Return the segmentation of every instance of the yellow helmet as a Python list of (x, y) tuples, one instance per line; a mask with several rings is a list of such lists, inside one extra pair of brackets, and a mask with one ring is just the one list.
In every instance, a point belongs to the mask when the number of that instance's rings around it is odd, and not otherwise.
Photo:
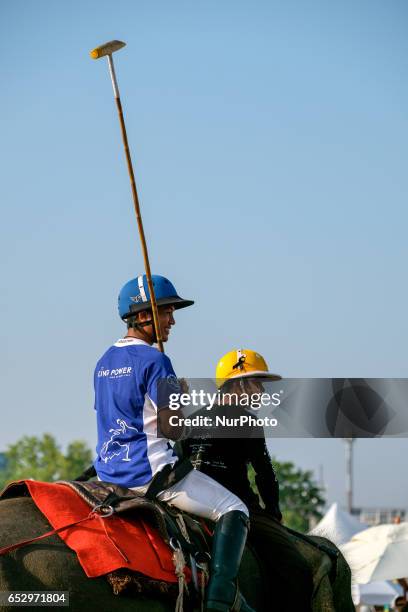
[(267, 378), (273, 380), (280, 380), (282, 376), (268, 372), (268, 367), (264, 358), (257, 352), (247, 349), (238, 349), (226, 353), (219, 361), (216, 368), (216, 380), (217, 386), (222, 386), (226, 381), (234, 378), (257, 377)]

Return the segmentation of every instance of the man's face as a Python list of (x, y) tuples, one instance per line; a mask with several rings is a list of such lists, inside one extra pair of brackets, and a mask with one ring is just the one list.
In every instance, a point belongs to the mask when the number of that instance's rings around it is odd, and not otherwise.
[(158, 307), (159, 323), (163, 342), (167, 342), (170, 332), (172, 326), (175, 325), (175, 320), (173, 315), (175, 309), (172, 305), (168, 306)]
[[(175, 324), (175, 320), (173, 315), (175, 308), (171, 305), (167, 306), (162, 306), (158, 307), (158, 315), (160, 328), (163, 342), (165, 342), (168, 340), (171, 328)], [(143, 311), (139, 313), (139, 319), (141, 323), (148, 320), (152, 320), (153, 316), (151, 311)], [(148, 335), (153, 336), (153, 324), (145, 327), (144, 326), (144, 330)]]

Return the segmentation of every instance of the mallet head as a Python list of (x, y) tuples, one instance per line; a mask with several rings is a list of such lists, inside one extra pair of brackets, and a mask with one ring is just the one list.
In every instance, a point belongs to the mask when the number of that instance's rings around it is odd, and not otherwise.
[(117, 40), (113, 40), (93, 49), (90, 53), (90, 56), (94, 59), (98, 59), (104, 56), (109, 55), (115, 52), (124, 47), (126, 43)]

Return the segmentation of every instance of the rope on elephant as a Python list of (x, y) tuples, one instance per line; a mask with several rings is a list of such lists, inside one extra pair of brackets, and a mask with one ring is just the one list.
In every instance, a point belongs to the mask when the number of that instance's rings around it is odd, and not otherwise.
[(201, 607), (201, 612), (204, 612), (205, 592), (206, 586), (208, 581), (209, 575), (208, 571), (204, 565), (200, 566), (201, 571), (200, 576), (200, 585)]
[(176, 518), (176, 521), (179, 527), (181, 532), (185, 539), (188, 543), (191, 543), (187, 529), (182, 515), (178, 514)]
[[(204, 612), (205, 590), (209, 577), (208, 565), (203, 558), (199, 564), (196, 560), (196, 557), (191, 554), (190, 555), (192, 578), (196, 591), (200, 597), (200, 606), (201, 612)], [(177, 514), (176, 521), (183, 536), (188, 543), (191, 544), (191, 540), (182, 514)], [(200, 569), (200, 573), (198, 573), (197, 569)]]
[[(179, 595), (176, 604), (175, 612), (182, 612), (183, 608), (183, 593), (186, 586), (184, 572), (182, 569), (182, 583), (176, 567), (176, 574), (179, 578)], [(183, 518), (181, 514), (178, 514), (176, 518), (177, 523), (183, 536), (188, 543), (191, 543), (187, 529)], [(191, 560), (191, 565), (193, 581), (196, 583), (197, 579), (196, 569), (194, 564), (194, 560), (190, 554)], [(183, 560), (183, 569), (186, 563), (185, 559), (180, 546), (180, 550)], [(195, 586), (197, 587), (197, 583)]]
[(184, 590), (186, 586), (184, 570), (186, 564), (185, 560), (184, 555), (180, 546), (177, 548), (173, 547), (173, 560), (175, 567), (175, 573), (178, 578), (178, 582), (179, 592), (176, 602), (175, 608), (175, 612), (183, 612), (183, 604)]

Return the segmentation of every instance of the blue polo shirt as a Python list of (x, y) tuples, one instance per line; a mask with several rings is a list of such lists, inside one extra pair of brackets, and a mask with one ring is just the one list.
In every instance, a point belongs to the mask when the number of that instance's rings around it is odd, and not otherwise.
[(97, 455), (94, 465), (98, 476), (101, 480), (118, 484), (127, 487), (141, 486), (149, 482), (154, 475), (167, 464), (173, 464), (178, 459), (167, 439), (157, 437), (157, 421), (158, 399), (157, 382), (166, 378), (174, 392), (178, 392), (178, 383), (170, 359), (156, 348), (134, 337), (119, 340), (107, 350), (96, 365), (94, 379), (98, 440), (96, 449)]

